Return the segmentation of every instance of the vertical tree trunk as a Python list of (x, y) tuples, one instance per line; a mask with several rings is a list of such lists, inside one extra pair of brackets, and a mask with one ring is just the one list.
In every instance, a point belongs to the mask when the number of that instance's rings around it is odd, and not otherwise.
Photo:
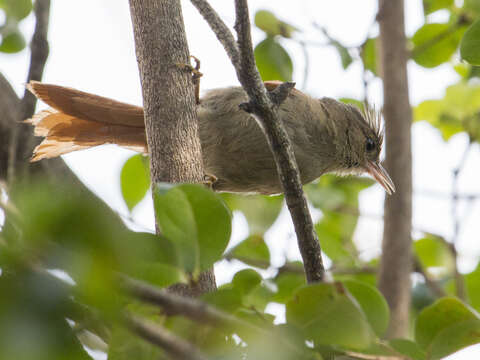
[(391, 338), (405, 336), (408, 329), (410, 298), (410, 276), (412, 267), (411, 248), (412, 184), (411, 126), (412, 116), (408, 93), (407, 64), (408, 56), (406, 48), (406, 39), (404, 29), (404, 0), (379, 0), (379, 9), (381, 64), (383, 71), (384, 111), (386, 134), (386, 158), (385, 165), (397, 188), (395, 195), (385, 197), (385, 215), (382, 254), (379, 278), (379, 287), (389, 303), (391, 314), (390, 326), (387, 336)]
[[(189, 63), (189, 54), (180, 2), (179, 0), (130, 0), (131, 15), (133, 24), (137, 59), (139, 66), (143, 95), (147, 141), (151, 160), (151, 174), (152, 182), (199, 182), (203, 180), (204, 173), (197, 124), (195, 94), (190, 72), (181, 69), (178, 65)], [(203, 275), (199, 284), (188, 291), (193, 294), (210, 290), (215, 288), (213, 272), (208, 272)]]

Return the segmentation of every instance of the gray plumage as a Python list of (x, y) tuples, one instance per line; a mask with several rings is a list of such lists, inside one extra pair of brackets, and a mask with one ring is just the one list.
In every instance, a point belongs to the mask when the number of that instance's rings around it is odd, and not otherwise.
[[(206, 172), (218, 178), (214, 185), (215, 190), (237, 192), (258, 192), (266, 194), (274, 194), (282, 191), (272, 154), (268, 146), (265, 136), (254, 118), (239, 108), (239, 104), (249, 101), (246, 94), (239, 86), (209, 91), (202, 99), (198, 108), (199, 130)], [(293, 90), (277, 112), (291, 140), (303, 183), (309, 183), (327, 172), (346, 173), (353, 173), (366, 171), (360, 167), (366, 160), (365, 144), (366, 138), (372, 138), (376, 145), (376, 151), (368, 157), (378, 157), (381, 145), (381, 138), (376, 128), (369, 124), (356, 107), (344, 104), (329, 98), (314, 99), (299, 91)]]

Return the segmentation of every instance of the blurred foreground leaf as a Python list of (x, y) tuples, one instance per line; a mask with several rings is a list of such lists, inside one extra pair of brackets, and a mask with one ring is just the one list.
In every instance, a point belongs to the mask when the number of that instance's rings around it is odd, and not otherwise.
[(462, 39), (460, 49), (461, 57), (468, 62), (473, 65), (480, 65), (480, 19), (472, 24), (467, 30), (464, 35)]
[(417, 318), (415, 326), (415, 339), (421, 347), (427, 351), (428, 359), (440, 359), (465, 347), (473, 344), (480, 343), (480, 320), (477, 314), (456, 298), (442, 298), (422, 311)]
[(248, 222), (250, 233), (252, 235), (263, 235), (273, 224), (277, 218), (282, 208), (283, 202), (283, 196), (247, 195), (249, 196), (227, 193), (223, 193), (221, 196), (232, 211), (238, 210), (243, 213)]
[(11, 17), (17, 21), (24, 19), (32, 10), (33, 6), (31, 0), (0, 0), (0, 9), (3, 9), (5, 12), (7, 17)]
[(347, 294), (340, 284), (321, 284), (309, 285), (299, 289), (291, 300), (287, 303), (286, 316), (288, 322), (297, 326), (302, 330), (307, 338), (313, 340), (316, 344), (333, 345), (356, 349), (363, 349), (368, 348), (375, 338), (374, 334), (368, 323), (365, 315), (361, 309)]
[(167, 238), (174, 243), (177, 249), (181, 265), (187, 271), (197, 275), (202, 271), (209, 269), (214, 263), (220, 259), (227, 246), (231, 232), (231, 214), (220, 196), (200, 185), (185, 184), (176, 186), (157, 184), (154, 191), (154, 204), (156, 218), (162, 233)]
[(382, 337), (387, 329), (388, 327), (390, 314), (388, 305), (385, 299), (376, 288), (362, 282), (349, 280), (350, 281), (344, 281), (343, 283), (350, 293), (357, 301), (365, 314), (370, 325), (375, 332), (377, 336)]
[(439, 10), (442, 9), (450, 7), (454, 4), (454, 0), (423, 0), (423, 4), (424, 14), (427, 15), (434, 12)]
[(268, 248), (262, 236), (256, 235), (252, 235), (238, 244), (228, 252), (228, 258), (234, 258), (243, 262), (249, 265), (265, 269), (269, 267), (270, 263), (270, 253)]
[(129, 158), (122, 167), (120, 177), (122, 196), (130, 211), (144, 198), (150, 186), (150, 178), (149, 159), (141, 154), (136, 154)]
[(445, 241), (434, 236), (428, 236), (414, 242), (414, 250), (420, 261), (423, 267), (427, 268), (443, 268), (445, 274), (453, 270), (454, 264), (454, 259), (451, 251)]

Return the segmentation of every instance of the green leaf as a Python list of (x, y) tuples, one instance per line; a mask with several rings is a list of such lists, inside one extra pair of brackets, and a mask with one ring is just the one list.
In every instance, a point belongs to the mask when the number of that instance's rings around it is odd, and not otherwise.
[(284, 82), (292, 80), (293, 68), (292, 60), (286, 50), (272, 37), (268, 37), (255, 47), (254, 53), (257, 66), (263, 81), (274, 80), (279, 80)]
[(136, 336), (132, 336), (132, 334), (129, 330), (122, 326), (114, 326), (112, 332), (108, 348), (108, 360), (128, 360), (132, 359), (141, 360), (156, 360), (164, 358), (164, 353), (161, 348), (153, 345)]
[(462, 38), (460, 48), (460, 52), (462, 59), (468, 62), (473, 65), (480, 65), (480, 19), (478, 19), (469, 27)]
[[(263, 313), (265, 311), (265, 307), (271, 302), (274, 295), (273, 290), (263, 282), (257, 286), (252, 289), (245, 297), (244, 295), (243, 302), (244, 306), (257, 312)], [(265, 314), (260, 315), (262, 316), (266, 315), (270, 316), (271, 315)]]
[(157, 185), (154, 192), (154, 203), (156, 218), (163, 235), (177, 246), (181, 264), (185, 270), (196, 274), (209, 268), (220, 259), (228, 243), (231, 232), (231, 214), (221, 198), (216, 194), (200, 185), (183, 184), (176, 186), (165, 192)]
[[(302, 286), (306, 285), (306, 281), (304, 273), (299, 272), (293, 272), (286, 271), (278, 273), (274, 280), (277, 287), (277, 293), (273, 296), (272, 301), (280, 303), (286, 303), (290, 301), (295, 291)], [(301, 269), (304, 267), (302, 265)], [(289, 264), (293, 265), (294, 263)]]
[(432, 23), (423, 25), (413, 36), (412, 40), (414, 47), (412, 51), (413, 60), (418, 64), (427, 68), (433, 68), (449, 60), (456, 50), (465, 29), (463, 26), (459, 27), (456, 25), (440, 23)]
[(377, 336), (382, 337), (388, 327), (390, 314), (388, 305), (385, 299), (378, 290), (374, 287), (361, 282), (349, 280), (343, 282), (344, 286), (348, 289), (349, 293), (354, 297), (359, 304), (365, 314), (370, 325), (375, 332)]
[(424, 14), (427, 15), (439, 10), (442, 9), (451, 7), (454, 3), (454, 0), (423, 0), (423, 4)]
[(256, 26), (265, 32), (269, 36), (274, 36), (278, 35), (286, 38), (290, 38), (295, 31), (299, 31), (297, 28), (289, 24), (278, 19), (272, 12), (265, 10), (260, 10), (256, 12), (254, 21)]
[(361, 57), (363, 62), (364, 68), (370, 71), (376, 76), (378, 76), (377, 61), (377, 38), (369, 38), (362, 44), (361, 51)]
[(425, 360), (426, 356), (425, 352), (420, 348), (418, 344), (410, 340), (404, 339), (393, 339), (389, 341), (389, 345), (397, 352), (408, 357), (408, 359), (417, 360)]
[(473, 319), (457, 323), (441, 331), (434, 339), (430, 346), (428, 358), (432, 360), (439, 360), (445, 358), (445, 357), (471, 345), (480, 343), (480, 319)]
[(477, 265), (476, 269), (469, 273), (464, 276), (465, 283), (467, 295), (469, 303), (475, 310), (480, 311), (480, 265)]
[(306, 337), (321, 345), (336, 345), (348, 348), (357, 349), (364, 349), (369, 347), (375, 338), (374, 334), (368, 323), (365, 315), (360, 308), (347, 294), (340, 284), (331, 284), (323, 283), (321, 284), (309, 285), (299, 289), (291, 300), (287, 303), (286, 312), (287, 322), (297, 326), (304, 331)]
[(337, 41), (331, 41), (331, 45), (335, 47), (340, 57), (343, 69), (347, 69), (349, 65), (353, 62), (353, 59), (349, 52), (349, 50), (339, 42)]
[(320, 178), (316, 184), (311, 184), (305, 187), (309, 199), (314, 206), (322, 211), (324, 216), (316, 225), (316, 230), (322, 240), (322, 250), (335, 262), (342, 262), (342, 265), (351, 265), (355, 259), (356, 253), (355, 245), (353, 244), (352, 237), (358, 218), (358, 196), (360, 191), (374, 184), (373, 180), (366, 178), (355, 178), (351, 177), (343, 178), (331, 175), (325, 175)]
[(234, 258), (243, 262), (249, 265), (265, 269), (269, 267), (270, 263), (270, 253), (268, 248), (262, 236), (252, 235), (247, 238), (233, 248), (228, 252), (228, 258)]
[(253, 269), (245, 269), (236, 273), (232, 281), (233, 287), (239, 291), (243, 295), (249, 294), (255, 288), (262, 282), (262, 276)]
[(480, 107), (480, 85), (473, 83), (462, 82), (448, 87), (444, 98), (439, 100), (427, 100), (418, 105), (414, 110), (414, 115), (415, 121), (425, 120), (435, 127), (440, 130), (444, 139), (447, 140), (453, 135), (462, 131), (467, 131), (472, 140), (479, 141), (480, 137), (476, 130), (480, 123), (480, 118), (477, 111)]
[(432, 305), (424, 309), (417, 318), (415, 326), (415, 340), (423, 349), (428, 349), (437, 335), (439, 335), (442, 331), (462, 322), (469, 320), (478, 320), (476, 314), (469, 308), (459, 300), (455, 298), (447, 297), (437, 301)]
[(150, 178), (149, 159), (141, 154), (137, 154), (129, 158), (122, 167), (120, 178), (122, 195), (130, 211), (144, 198), (150, 186)]
[(434, 236), (429, 236), (418, 240), (414, 242), (414, 249), (415, 253), (418, 257), (423, 267), (427, 268), (432, 267), (439, 267), (443, 268), (447, 272), (453, 271), (454, 263), (454, 259), (452, 255), (451, 251), (446, 243), (442, 240)]
[(351, 98), (347, 98), (343, 97), (345, 98), (341, 98), (338, 100), (346, 104), (356, 105), (354, 106), (358, 107), (356, 108), (363, 109), (364, 104), (362, 101), (355, 99)]
[(130, 232), (119, 218), (105, 204), (80, 192), (72, 186), (62, 186), (58, 184), (31, 184), (26, 188), (14, 189), (9, 195), (22, 217), (20, 242), (14, 237), (9, 239), (12, 251), (40, 257), (43, 265), (47, 268), (63, 269), (77, 282), (77, 297), (87, 304), (96, 306), (114, 317), (120, 303), (118, 296), (113, 296), (116, 292), (117, 277), (119, 272), (143, 279), (156, 284), (164, 286), (186, 278), (178, 267), (177, 250), (167, 239), (151, 234)]
[(277, 218), (282, 208), (283, 202), (283, 196), (271, 196), (255, 195), (247, 196), (227, 193), (220, 194), (224, 200), (232, 211), (238, 210), (242, 212), (246, 218), (249, 226), (250, 234), (256, 235), (262, 235), (271, 227)]
[(36, 272), (21, 265), (7, 268), (2, 267), (2, 274), (0, 278), (0, 338), (0, 359), (31, 360), (64, 360), (67, 353), (70, 360), (91, 360), (79, 342), (72, 329), (64, 319), (71, 316), (71, 305), (69, 288), (60, 281), (40, 271)]
[(355, 249), (352, 238), (357, 222), (358, 217), (330, 212), (324, 212), (322, 219), (315, 225), (315, 229), (320, 239), (322, 239), (322, 250), (334, 263), (353, 264)]
[(2, 0), (0, 3), (0, 8), (5, 10), (6, 16), (12, 18), (16, 21), (22, 20), (24, 18), (32, 11), (33, 6), (31, 0)]
[(132, 276), (145, 281), (153, 285), (161, 287), (166, 287), (178, 283), (187, 283), (188, 279), (187, 275), (178, 268), (170, 265), (159, 263), (151, 263), (141, 262), (135, 267), (135, 271), (131, 273), (131, 277)]
[(187, 275), (178, 267), (179, 257), (175, 245), (167, 239), (156, 235), (148, 233), (128, 232), (122, 237), (118, 238), (114, 250), (118, 252), (120, 266), (119, 270), (130, 276), (149, 282), (151, 284), (164, 287), (181, 282), (187, 282)]
[(468, 79), (471, 71), (472, 66), (466, 63), (461, 63), (459, 62), (453, 66), (453, 68), (457, 74), (463, 78), (464, 79)]
[(330, 174), (321, 176), (316, 183), (307, 185), (305, 188), (309, 199), (315, 207), (323, 211), (333, 211), (345, 209), (345, 212), (355, 214), (358, 210), (358, 196), (361, 191), (376, 183), (371, 179), (363, 177), (340, 177)]
[(0, 52), (7, 53), (15, 53), (19, 52), (25, 48), (26, 44), (25, 40), (23, 36), (18, 29), (14, 31), (2, 36), (0, 46)]
[(470, 15), (474, 18), (480, 16), (480, 1), (476, 0), (464, 0), (463, 5), (463, 11), (467, 12)]
[(232, 313), (242, 306), (242, 294), (238, 289), (234, 288), (227, 288), (221, 288), (216, 291), (207, 293), (202, 295), (201, 298), (204, 301), (218, 308), (227, 312)]

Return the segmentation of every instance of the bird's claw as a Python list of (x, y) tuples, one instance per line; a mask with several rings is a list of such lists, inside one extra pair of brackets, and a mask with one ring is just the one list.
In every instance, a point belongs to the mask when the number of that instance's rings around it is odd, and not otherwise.
[(213, 187), (215, 183), (216, 183), (218, 179), (216, 176), (209, 174), (205, 174), (202, 183), (210, 189), (213, 190)]
[(200, 60), (196, 57), (192, 55), (189, 57), (195, 61), (195, 67), (190, 64), (177, 63), (176, 65), (181, 69), (187, 70), (191, 72), (192, 76), (192, 80), (195, 87), (195, 92), (196, 104), (200, 104), (200, 79), (203, 75), (204, 74), (199, 71), (200, 69)]

